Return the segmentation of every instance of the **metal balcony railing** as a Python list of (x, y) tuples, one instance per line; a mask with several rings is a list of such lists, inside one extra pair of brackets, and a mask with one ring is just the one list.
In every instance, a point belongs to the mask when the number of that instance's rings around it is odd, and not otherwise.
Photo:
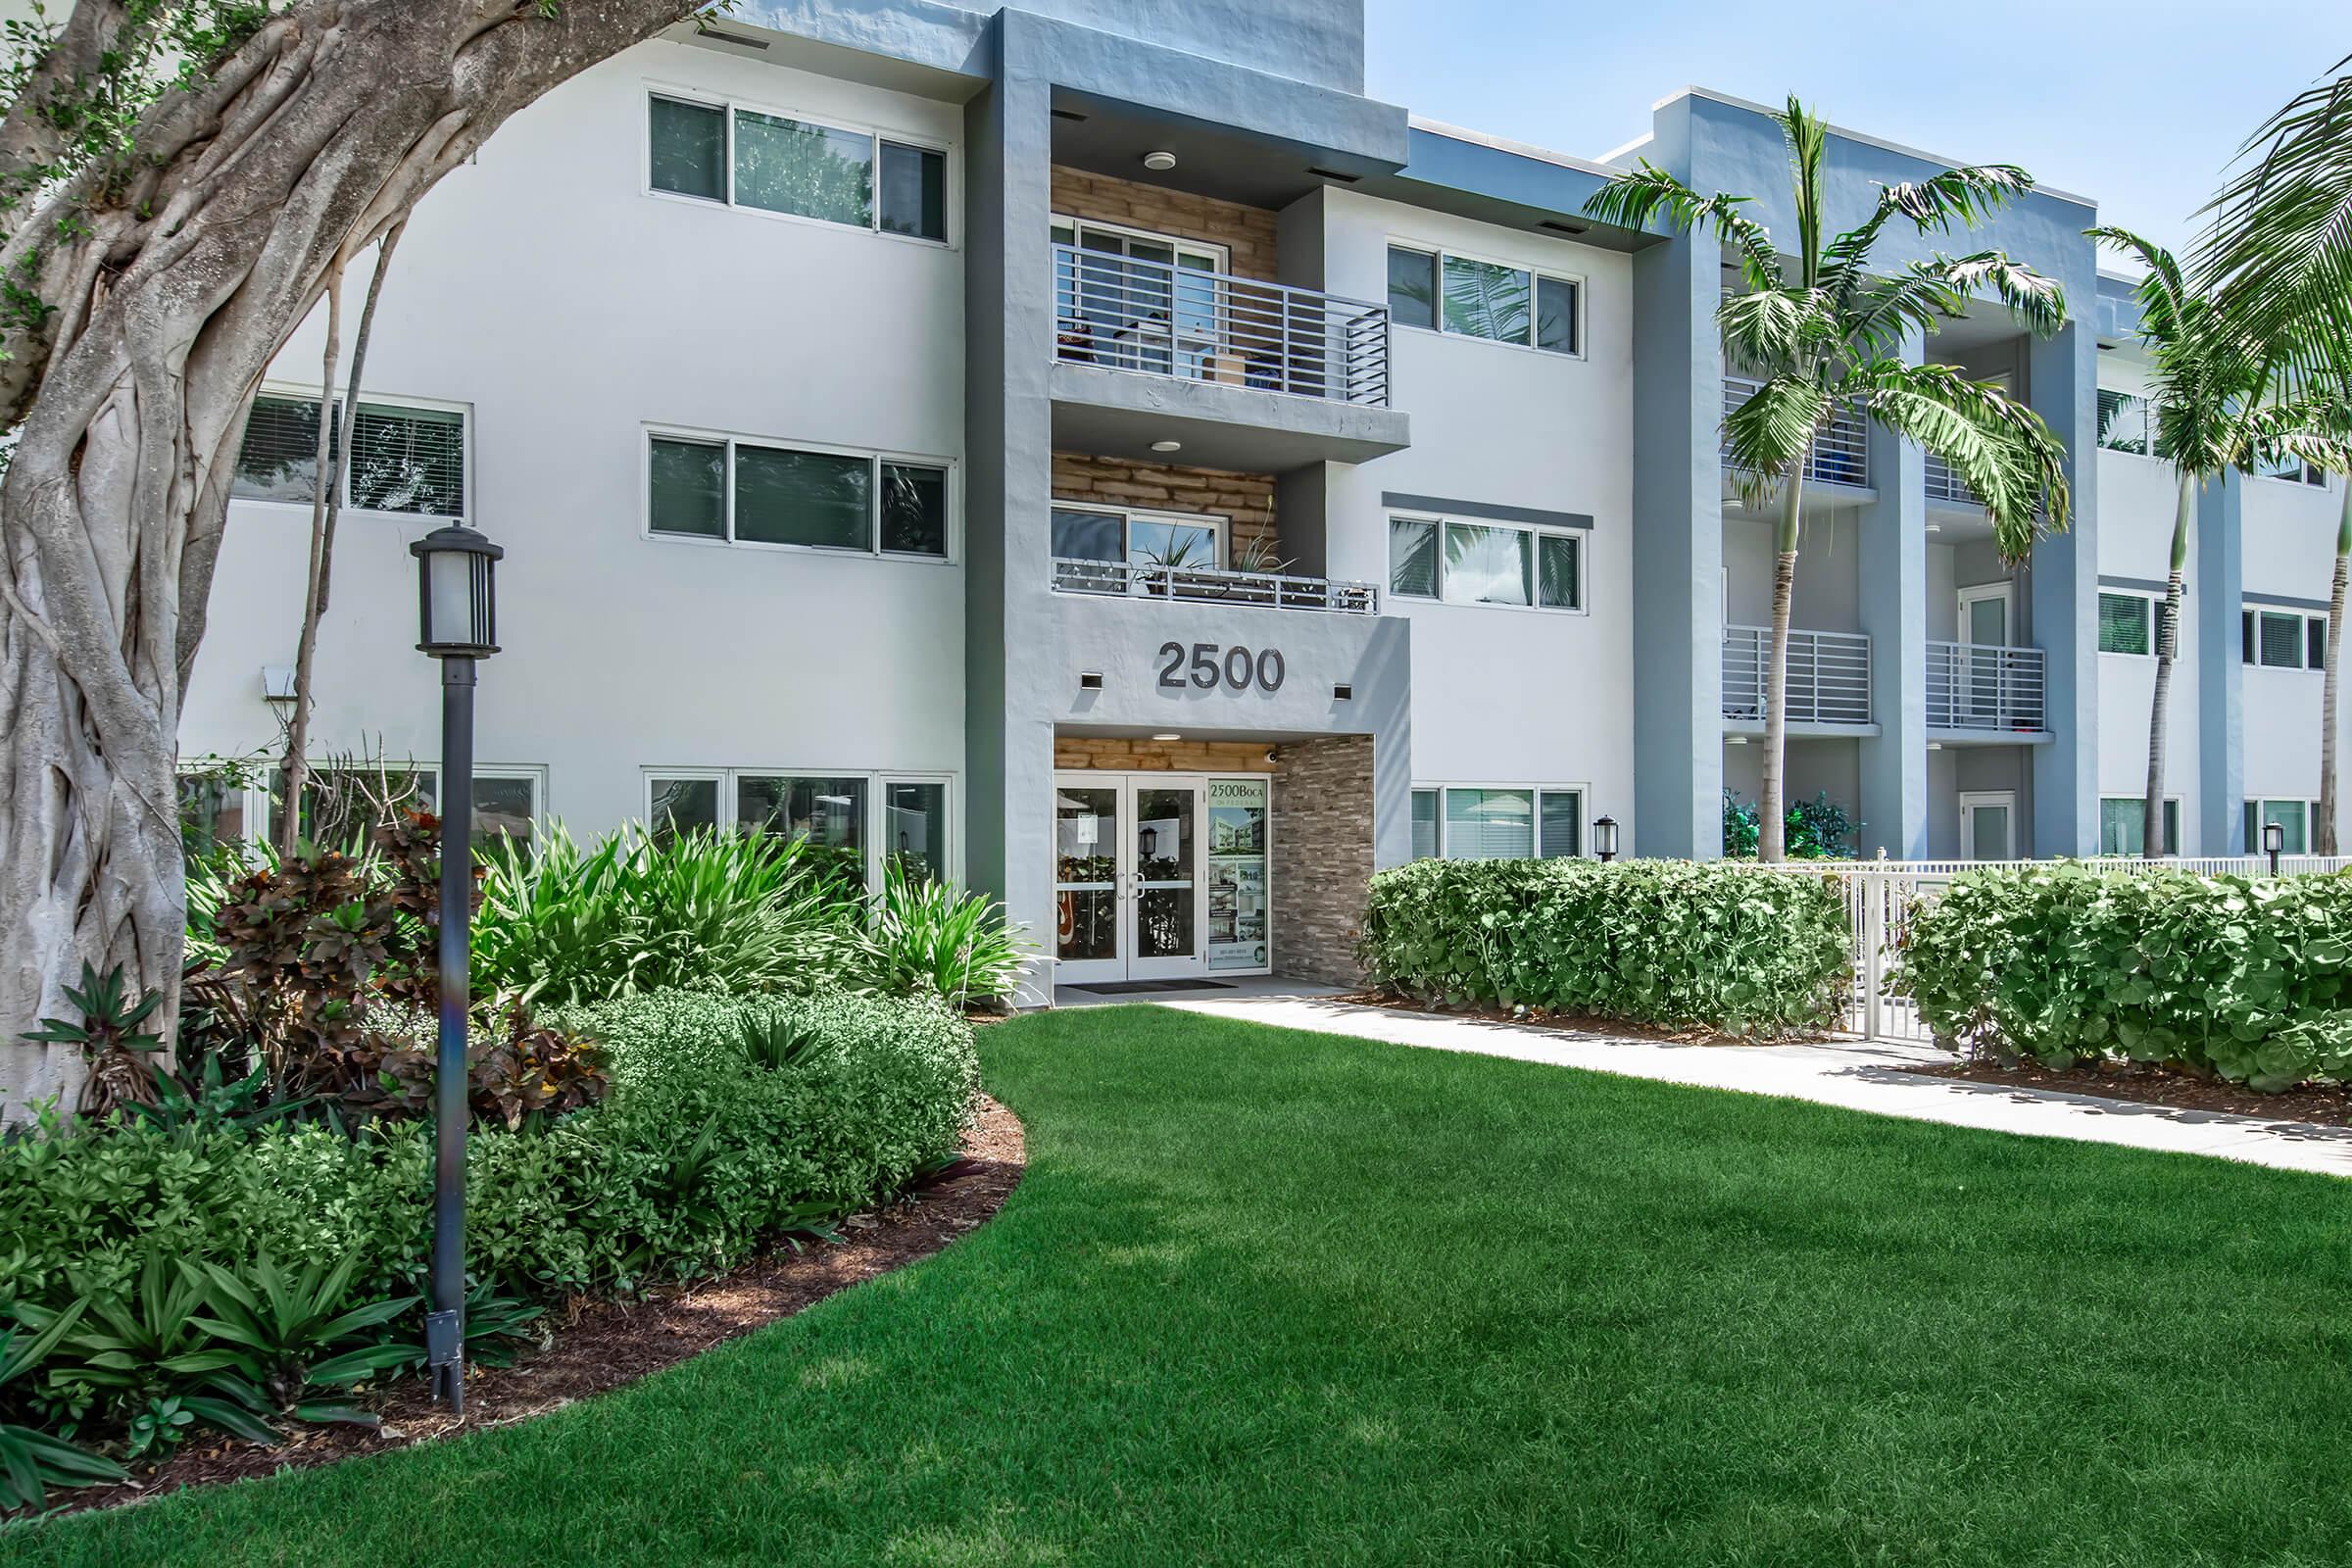
[(2031, 647), (1992, 647), (1932, 640), (1926, 644), (1928, 724), (1931, 729), (2036, 732), (2046, 729), (2046, 663), (2043, 650)]
[(1389, 402), (1389, 317), (1385, 307), (1309, 290), (1056, 244), (1054, 248), (1056, 303), (1055, 357), (1065, 361), (1355, 404), (1386, 406)]
[(1139, 564), (1120, 561), (1057, 558), (1052, 562), (1051, 585), (1055, 592), (1151, 598), (1182, 602), (1371, 615), (1379, 613), (1380, 593), (1377, 585), (1276, 573)]
[[(1860, 413), (1848, 405), (1836, 405), (1827, 423), (1818, 432), (1804, 472), (1807, 482), (1868, 487), (1867, 425)], [(1755, 379), (1726, 374), (1723, 383), (1723, 414), (1727, 417), (1744, 403), (1762, 384)]]
[[(1792, 629), (1788, 634), (1786, 717), (1791, 723), (1868, 725), (1872, 720), (1871, 684), (1871, 640), (1868, 635)], [(1725, 718), (1760, 723), (1764, 721), (1770, 632), (1766, 627), (1727, 626), (1723, 635), (1722, 707)]]
[(1925, 485), (1928, 499), (1965, 507), (1983, 508), (1982, 499), (1965, 483), (1942, 458), (1931, 453), (1925, 455)]

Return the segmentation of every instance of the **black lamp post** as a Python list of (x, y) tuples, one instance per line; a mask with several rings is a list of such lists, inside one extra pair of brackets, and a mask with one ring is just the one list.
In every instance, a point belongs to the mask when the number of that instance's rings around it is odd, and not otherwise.
[(454, 1414), (463, 1412), (464, 1191), (469, 1078), (467, 1071), (473, 725), (476, 662), (498, 652), (495, 623), (494, 568), (504, 550), (470, 528), (446, 525), (410, 546), (419, 563), (420, 651), (441, 662), (443, 693), (439, 941), (439, 1019), (435, 1084), (436, 1150), (427, 1360), (434, 1396), (447, 1400)]
[(2279, 874), (2279, 864), (2284, 839), (2283, 827), (2279, 822), (2273, 820), (2266, 822), (2263, 832), (2264, 849), (2268, 857), (2270, 874), (2276, 876)]
[(1599, 860), (1605, 863), (1613, 861), (1619, 851), (1619, 825), (1612, 816), (1603, 815), (1593, 822), (1594, 849)]

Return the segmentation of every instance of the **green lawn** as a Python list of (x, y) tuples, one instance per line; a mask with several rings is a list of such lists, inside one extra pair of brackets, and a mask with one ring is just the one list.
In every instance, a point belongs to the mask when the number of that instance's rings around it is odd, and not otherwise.
[(138, 1562), (986, 1564), (1369, 1563), (2339, 1565), (2352, 1556), (2352, 1184), (2216, 1162), (1960, 1131), (1813, 1106), (1125, 1008), (1032, 1017), (984, 1033), (988, 1084), (1027, 1120), (1033, 1168), (1000, 1218), (946, 1253), (620, 1394), (517, 1429), (0, 1537), (0, 1557), (123, 1567)]

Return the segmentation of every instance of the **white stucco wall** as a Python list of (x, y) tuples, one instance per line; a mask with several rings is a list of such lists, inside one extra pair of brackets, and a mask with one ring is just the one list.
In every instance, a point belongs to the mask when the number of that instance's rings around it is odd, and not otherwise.
[(1387, 582), (1388, 532), (1384, 491), (1586, 514), (1586, 613), (1384, 599), (1385, 612), (1412, 619), (1414, 780), (1425, 783), (1542, 783), (1587, 787), (1587, 816), (1614, 815), (1631, 843), (1638, 807), (1632, 774), (1631, 270), (1626, 257), (1335, 189), (1325, 195), (1326, 287), (1342, 296), (1387, 298), (1386, 252), (1392, 239), (1583, 279), (1583, 356), (1575, 357), (1400, 327), (1392, 336), (1394, 399), (1412, 418), (1411, 448), (1358, 466), (1333, 469), (1328, 566), (1333, 577)]
[[(2276, 478), (2249, 477), (2242, 483), (2243, 592), (2259, 608), (2323, 614), (2331, 589), (2335, 540), (2343, 498), (2340, 477), (2324, 489)], [(2320, 783), (2323, 672), (2248, 665), (2241, 669), (2244, 724), (2244, 792), (2249, 799), (2317, 799)], [(2289, 605), (2262, 604), (2258, 597), (2295, 602)], [(2339, 692), (2339, 725), (2344, 704)]]
[[(2099, 570), (2101, 578), (2161, 585), (2169, 575), (2170, 542), (2179, 502), (2175, 470), (2158, 459), (2104, 449), (2098, 451)], [(2179, 655), (2169, 692), (2165, 794), (2180, 801), (2181, 852), (2191, 856), (2213, 852), (2202, 840), (2200, 769), (2201, 716), (2196, 529), (2192, 521), (2189, 542), (2189, 573), (2179, 630)], [(2098, 787), (2101, 798), (2141, 799), (2146, 789), (2150, 717), (2156, 663), (2152, 657), (2099, 654)], [(2137, 390), (2137, 378), (2102, 364), (2102, 384)]]
[[(510, 552), (499, 575), (503, 653), (481, 669), (478, 761), (546, 769), (545, 810), (591, 832), (642, 813), (645, 765), (956, 772), (963, 755), (961, 565), (651, 539), (644, 534), (646, 425), (666, 423), (775, 441), (870, 449), (959, 464), (963, 456), (961, 249), (648, 193), (646, 92), (655, 83), (948, 147), (951, 241), (959, 233), (958, 109), (668, 41), (646, 44), (582, 75), (519, 116), (421, 204), (395, 259), (367, 366), (366, 390), (470, 406), (472, 520)], [(416, 587), (407, 546), (430, 521), (357, 513), (340, 528), (332, 608), (320, 634), (318, 743), (431, 762), (438, 753), (437, 668), (415, 651)], [(258, 671), (293, 662), (309, 509), (236, 502), (180, 734), (183, 755), (248, 753), (276, 739)], [(323, 338), (319, 312), (278, 359), (270, 384), (317, 388)], [(960, 487), (951, 481), (951, 557), (961, 561)], [(347, 290), (346, 342), (364, 283), (365, 258)]]

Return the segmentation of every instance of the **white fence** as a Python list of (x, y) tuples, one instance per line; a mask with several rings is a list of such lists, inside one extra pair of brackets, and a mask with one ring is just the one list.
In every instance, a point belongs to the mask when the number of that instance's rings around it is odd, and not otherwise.
[[(1846, 906), (1854, 978), (1843, 1027), (1867, 1039), (1924, 1044), (1937, 1043), (1909, 999), (1893, 994), (1890, 982), (1911, 918), (1960, 874), (1996, 865), (2047, 865), (2049, 861), (1873, 860), (1865, 861), (1794, 861), (1768, 868), (1791, 874), (1812, 874), (1837, 879)], [(2266, 856), (2151, 859), (2122, 857), (2082, 862), (2113, 873), (2141, 874), (2156, 870), (2181, 870), (2206, 875), (2266, 875), (2270, 868)], [(2352, 857), (2281, 856), (2278, 868), (2285, 875), (2332, 872), (2352, 868)]]

